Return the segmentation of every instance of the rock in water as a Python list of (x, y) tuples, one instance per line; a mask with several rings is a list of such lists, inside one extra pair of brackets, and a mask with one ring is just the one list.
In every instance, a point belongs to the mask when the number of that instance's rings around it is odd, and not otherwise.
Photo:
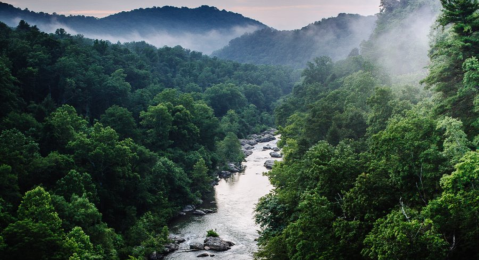
[(192, 205), (188, 205), (184, 207), (182, 211), (185, 212), (190, 212), (194, 210), (196, 208)]
[(216, 237), (207, 237), (204, 241), (204, 246), (210, 248), (210, 250), (219, 251), (225, 251), (231, 248), (232, 245), (234, 245), (234, 243), (227, 241), (220, 239), (222, 238)]
[(232, 163), (228, 163), (228, 170), (231, 172), (240, 172), (241, 169), (234, 164)]
[(196, 210), (191, 214), (202, 216), (207, 214), (203, 211), (201, 210), (200, 210)]
[(168, 238), (178, 244), (181, 243), (185, 242), (186, 241), (185, 238), (184, 238), (177, 236), (173, 235), (169, 235), (169, 237)]
[(164, 250), (165, 253), (170, 253), (175, 251), (179, 249), (179, 248), (178, 244), (174, 243), (170, 243), (170, 244), (165, 245)]
[(222, 178), (226, 178), (230, 177), (233, 173), (229, 171), (222, 171), (219, 173), (219, 177)]
[(261, 138), (260, 139), (259, 141), (263, 143), (265, 142), (269, 142), (274, 140), (277, 139), (273, 136), (269, 134), (266, 135)]
[(196, 257), (206, 257), (211, 256), (207, 253), (203, 253), (201, 254), (200, 254)]
[(246, 157), (247, 157), (253, 154), (253, 151), (249, 150), (243, 150), (243, 152), (245, 156)]
[(265, 160), (264, 166), (268, 169), (272, 169), (275, 161), (273, 160), (267, 160), (266, 162)]
[(190, 244), (190, 249), (195, 250), (203, 250), (204, 248), (203, 244), (202, 244), (198, 242), (194, 242)]
[(254, 148), (254, 146), (249, 145), (245, 145), (243, 148), (243, 149), (248, 150), (253, 150)]
[(282, 155), (280, 153), (276, 152), (270, 152), (270, 156), (274, 158), (282, 158)]

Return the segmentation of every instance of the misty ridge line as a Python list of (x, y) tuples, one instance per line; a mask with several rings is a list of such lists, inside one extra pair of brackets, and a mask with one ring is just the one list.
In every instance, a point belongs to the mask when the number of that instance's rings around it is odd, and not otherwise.
[(185, 48), (209, 54), (215, 50), (222, 48), (232, 39), (253, 31), (268, 27), (255, 20), (245, 17), (240, 14), (217, 9), (216, 7), (202, 6), (192, 9), (184, 7), (180, 8), (168, 6), (163, 7), (143, 8), (118, 13), (102, 18), (79, 16), (70, 16), (32, 12), (27, 9), (23, 10), (0, 2), (0, 20), (15, 28), (20, 20), (24, 20), (30, 24), (35, 25), (45, 32), (52, 33), (61, 27), (68, 33), (74, 35), (80, 34), (89, 38), (105, 40), (112, 42), (123, 42), (144, 41), (157, 47), (180, 45)]
[[(374, 61), (392, 76), (426, 71), (428, 63), (429, 35), (439, 10), (433, 10), (426, 6), (408, 14), (408, 18), (384, 33), (375, 31), (378, 14), (374, 16), (366, 16), (347, 14), (340, 14), (336, 17), (326, 18), (297, 30), (276, 30), (261, 23), (238, 14), (207, 6), (190, 9), (185, 7), (179, 8), (169, 6), (137, 9), (118, 13), (102, 18), (79, 16), (52, 15), (22, 10), (0, 2), (0, 18), (10, 26), (15, 27), (22, 20), (35, 25), (45, 32), (53, 33), (59, 28), (65, 29), (67, 33), (112, 42), (145, 42), (159, 48), (166, 46), (178, 46), (220, 58), (245, 63), (290, 66), (294, 68), (304, 68), (308, 62), (319, 56), (329, 56), (335, 61), (345, 59), (354, 48), (360, 49), (360, 54)], [(159, 19), (157, 13), (165, 10), (177, 13), (185, 12), (194, 19), (187, 20), (167, 20), (170, 13)], [(218, 22), (229, 18), (217, 18), (224, 15), (242, 18), (227, 26)], [(92, 20), (95, 24), (101, 21), (105, 22), (104, 26), (92, 26)], [(138, 22), (131, 20), (141, 14), (142, 21)], [(4, 20), (11, 14), (18, 14), (6, 21)], [(43, 20), (27, 16), (40, 15)], [(194, 23), (195, 19), (202, 19), (199, 23)], [(75, 19), (82, 22), (75, 24)], [(161, 19), (165, 24), (158, 23)]]
[[(131, 42), (145, 42), (159, 48), (166, 46), (173, 47), (178, 45), (186, 49), (202, 52), (207, 55), (227, 45), (233, 39), (245, 34), (254, 32), (260, 28), (256, 26), (235, 26), (228, 31), (213, 29), (206, 32), (199, 33), (185, 32), (181, 32), (174, 34), (170, 33), (166, 30), (157, 30), (152, 27), (148, 30), (143, 29), (142, 31), (134, 30), (123, 35), (112, 34), (106, 33), (102, 34), (98, 33), (83, 32), (73, 29), (65, 24), (59, 22), (52, 19), (51, 23), (35, 24), (39, 29), (48, 33), (53, 33), (58, 29), (63, 28), (68, 34), (75, 35), (82, 35), (87, 38), (94, 39), (103, 40), (115, 43), (116, 42), (126, 43)], [(17, 24), (24, 19), (16, 17), (13, 23)], [(26, 22), (30, 23), (27, 19)]]

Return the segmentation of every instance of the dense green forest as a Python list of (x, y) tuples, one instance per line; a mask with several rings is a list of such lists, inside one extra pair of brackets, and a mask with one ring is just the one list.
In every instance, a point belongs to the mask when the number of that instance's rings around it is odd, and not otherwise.
[[(335, 63), (328, 57), (316, 58), (303, 72), (303, 80), (276, 109), (276, 120), (282, 135), (281, 145), (285, 154), (284, 162), (276, 164), (268, 175), (274, 187), (270, 194), (262, 198), (257, 206), (256, 221), (261, 227), (257, 259), (422, 259), (479, 259), (479, 223), (479, 193), (478, 189), (479, 159), (479, 94), (478, 81), (479, 27), (479, 2), (468, 0), (441, 0), (442, 11), (433, 30), (428, 71), (421, 84), (426, 87), (394, 84), (379, 60), (357, 55)], [(364, 48), (368, 48), (368, 54), (374, 51), (379, 35), (390, 29), (410, 25), (408, 19), (411, 10), (435, 5), (435, 1), (411, 0), (383, 0), (376, 31)], [(414, 47), (415, 42), (409, 42), (409, 47)]]
[(296, 79), (289, 68), (247, 65), (220, 60), (178, 47), (158, 49), (143, 42), (123, 44), (116, 44), (69, 35), (61, 28), (53, 34), (44, 33), (22, 20), (15, 29), (0, 22), (0, 259), (125, 259), (129, 256), (142, 257), (163, 248), (169, 234), (165, 224), (186, 204), (195, 204), (211, 190), (215, 172), (229, 162), (241, 162), (243, 154), (239, 149), (238, 138), (267, 129), (274, 124), (272, 113), (279, 98), (290, 92)]
[(295, 68), (304, 68), (309, 60), (310, 62), (314, 57), (329, 56), (334, 60), (345, 59), (356, 48), (371, 35), (375, 27), (376, 17), (342, 13), (336, 17), (326, 18), (297, 30), (287, 31), (281, 31), (270, 28), (267, 28), (250, 33), (237, 38), (230, 41), (228, 45), (220, 50), (213, 52), (213, 56), (245, 63), (279, 65), (286, 65)]

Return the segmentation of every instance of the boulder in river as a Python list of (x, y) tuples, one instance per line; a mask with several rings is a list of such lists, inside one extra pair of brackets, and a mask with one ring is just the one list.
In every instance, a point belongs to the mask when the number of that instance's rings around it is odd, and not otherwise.
[(204, 245), (202, 243), (196, 242), (192, 242), (189, 247), (191, 248), (189, 249), (196, 250), (204, 250)]
[(224, 240), (218, 237), (207, 237), (204, 241), (204, 246), (210, 248), (210, 250), (219, 251), (225, 251), (231, 248), (234, 244), (233, 242), (227, 241)]
[(241, 171), (241, 167), (236, 166), (234, 163), (228, 163), (228, 170), (231, 172), (239, 172)]
[(264, 150), (270, 150), (273, 148), (271, 146), (267, 145), (268, 146), (264, 146), (263, 149)]
[(266, 162), (265, 160), (264, 166), (268, 169), (272, 169), (275, 161), (273, 160), (267, 160)]
[(259, 143), (257, 141), (253, 139), (254, 140), (247, 140), (247, 144), (251, 146), (254, 146)]
[(178, 244), (174, 243), (170, 243), (170, 244), (165, 245), (164, 249), (164, 253), (170, 253), (178, 250), (179, 248)]
[(201, 210), (200, 210), (196, 210), (191, 214), (202, 216), (207, 214), (203, 211)]
[(195, 208), (193, 205), (188, 205), (184, 207), (182, 211), (185, 212), (190, 212), (196, 209)]
[(229, 171), (222, 171), (219, 173), (219, 177), (222, 178), (226, 178), (230, 177), (233, 173)]
[(247, 157), (253, 154), (253, 151), (249, 150), (243, 150), (243, 152), (245, 156), (246, 157)]
[(277, 152), (281, 150), (279, 149), (281, 148), (275, 147), (274, 146), (273, 151)]
[(276, 152), (270, 152), (270, 156), (274, 158), (282, 158), (282, 155), (280, 153)]
[(203, 253), (201, 254), (200, 254), (196, 257), (206, 257), (211, 256), (207, 253)]
[(203, 209), (201, 210), (207, 214), (213, 213), (216, 211), (212, 209)]
[(180, 244), (178, 243), (182, 243), (186, 241), (185, 238), (184, 238), (177, 236), (173, 235), (169, 235), (169, 237), (168, 238), (175, 243)]
[(264, 136), (259, 139), (260, 142), (265, 143), (263, 142), (268, 142), (272, 141), (276, 139), (273, 135), (268, 134)]
[(243, 149), (246, 150), (253, 150), (254, 148), (255, 147), (247, 144), (244, 146), (243, 145)]

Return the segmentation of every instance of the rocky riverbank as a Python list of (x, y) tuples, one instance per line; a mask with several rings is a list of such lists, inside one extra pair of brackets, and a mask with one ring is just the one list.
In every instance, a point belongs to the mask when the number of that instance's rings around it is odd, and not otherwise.
[[(178, 217), (169, 227), (171, 233), (187, 240), (179, 245), (179, 249), (165, 257), (169, 260), (192, 260), (201, 257), (209, 257), (214, 256), (219, 259), (230, 260), (253, 260), (253, 254), (257, 249), (258, 228), (254, 222), (254, 206), (260, 197), (264, 196), (271, 188), (268, 177), (261, 174), (267, 170), (264, 165), (266, 160), (281, 160), (281, 158), (273, 158), (270, 153), (276, 152), (281, 154), (281, 150), (276, 146), (278, 136), (273, 136), (275, 129), (261, 134), (251, 136), (241, 141), (243, 150), (248, 150), (253, 153), (241, 165), (234, 165), (235, 169), (228, 169), (227, 167), (233, 168), (233, 165), (227, 166), (222, 171), (227, 171), (225, 178), (219, 178), (213, 194), (201, 204), (196, 204), (185, 207), (181, 213), (187, 215)], [(205, 234), (206, 230), (215, 230), (225, 242), (211, 241), (220, 246), (225, 251), (213, 251), (209, 245), (205, 245)], [(265, 138), (273, 140), (262, 144), (260, 140)], [(207, 213), (207, 209), (217, 210), (213, 213)], [(233, 241), (235, 245), (231, 245), (226, 241)], [(220, 176), (221, 171), (217, 171)], [(269, 137), (269, 133), (273, 138)]]

